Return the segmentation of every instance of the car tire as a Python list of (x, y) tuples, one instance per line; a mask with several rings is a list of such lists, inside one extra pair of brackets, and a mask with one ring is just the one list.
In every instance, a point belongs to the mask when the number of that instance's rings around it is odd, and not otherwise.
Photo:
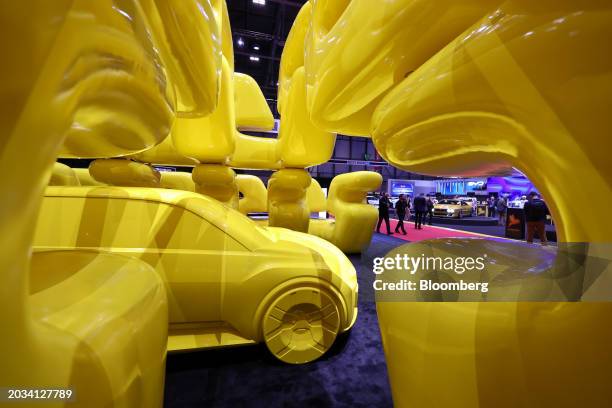
[(262, 323), (263, 339), (269, 351), (277, 358), (285, 363), (296, 364), (308, 363), (317, 359), (327, 352), (333, 345), (340, 330), (340, 311), (336, 302), (333, 297), (323, 290), (312, 287), (301, 287), (282, 293), (272, 301), (263, 316)]

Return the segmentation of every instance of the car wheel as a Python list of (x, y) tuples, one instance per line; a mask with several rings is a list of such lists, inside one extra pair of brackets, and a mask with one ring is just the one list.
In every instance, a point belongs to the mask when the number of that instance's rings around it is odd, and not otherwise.
[(271, 303), (263, 317), (262, 327), (264, 340), (267, 347), (274, 356), (285, 363), (300, 364), (314, 361), (330, 349), (338, 334), (340, 327), (340, 313), (337, 305), (330, 295), (323, 291), (312, 287), (296, 289), (283, 293)]

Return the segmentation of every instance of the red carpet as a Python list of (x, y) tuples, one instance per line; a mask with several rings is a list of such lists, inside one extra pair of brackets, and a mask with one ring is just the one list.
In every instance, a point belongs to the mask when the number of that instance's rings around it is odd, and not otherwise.
[[(479, 234), (432, 226), (428, 225), (423, 225), (423, 229), (419, 230), (414, 229), (414, 223), (405, 221), (404, 225), (407, 235), (404, 235), (400, 233), (394, 233), (393, 236), (400, 239), (413, 242), (424, 240), (439, 238), (475, 237), (483, 236)], [(397, 224), (397, 220), (392, 218), (391, 221), (391, 231), (394, 232)], [(384, 221), (382, 222), (380, 232), (386, 234), (386, 227)]]

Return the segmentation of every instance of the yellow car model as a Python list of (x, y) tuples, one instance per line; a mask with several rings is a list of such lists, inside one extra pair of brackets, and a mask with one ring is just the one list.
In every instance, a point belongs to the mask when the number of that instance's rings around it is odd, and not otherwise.
[(461, 218), (464, 216), (472, 216), (473, 208), (470, 202), (465, 201), (461, 200), (449, 199), (444, 199), (435, 204), (433, 211), (435, 216), (440, 217)]
[(330, 348), (338, 333), (348, 330), (356, 320), (357, 282), (355, 270), (347, 257), (337, 248), (319, 237), (280, 228), (262, 228), (245, 216), (213, 199), (193, 192), (153, 188), (95, 187), (49, 187), (46, 191), (38, 222), (34, 243), (35, 251), (72, 249), (83, 250), (94, 249), (138, 258), (152, 265), (165, 283), (167, 290), (170, 327), (168, 349), (172, 351), (242, 344), (264, 341), (271, 352), (281, 360), (290, 363), (304, 363), (316, 359)]

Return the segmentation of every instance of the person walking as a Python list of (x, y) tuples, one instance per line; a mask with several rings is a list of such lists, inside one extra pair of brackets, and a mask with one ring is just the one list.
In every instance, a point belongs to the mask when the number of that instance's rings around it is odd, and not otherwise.
[(499, 224), (501, 225), (505, 225), (505, 218), (507, 206), (504, 198), (503, 197), (499, 197), (496, 203), (496, 210), (498, 214), (499, 218)]
[(431, 197), (427, 197), (427, 203), (426, 201), (427, 207), (426, 219), (428, 215), (429, 220), (427, 224), (432, 225), (433, 212), (434, 206), (433, 199), (432, 201)]
[(392, 208), (392, 204), (389, 199), (388, 193), (381, 193), (381, 197), (379, 200), (379, 205), (378, 209), (379, 213), (379, 217), (376, 230), (377, 233), (380, 233), (380, 227), (383, 220), (385, 221), (387, 232), (388, 235), (392, 235), (389, 218), (389, 209)]
[(525, 218), (526, 224), (526, 239), (528, 243), (533, 243), (534, 234), (537, 233), (542, 245), (547, 245), (547, 240), (545, 227), (546, 215), (550, 213), (544, 201), (540, 199), (537, 193), (530, 192), (527, 201), (524, 205)]
[(395, 207), (396, 213), (398, 218), (398, 222), (395, 228), (395, 233), (399, 233), (400, 229), (405, 236), (407, 234), (404, 226), (404, 220), (408, 209), (409, 212), (409, 203), (405, 198), (404, 194), (399, 194), (399, 200), (396, 202)]
[(488, 201), (488, 208), (489, 212), (488, 216), (492, 218), (495, 218), (495, 208), (496, 204), (495, 199), (493, 196), (490, 196), (487, 201)]
[(420, 195), (414, 198), (415, 221), (414, 224), (415, 229), (422, 229), (422, 224), (423, 218), (427, 210), (427, 202), (422, 192)]

